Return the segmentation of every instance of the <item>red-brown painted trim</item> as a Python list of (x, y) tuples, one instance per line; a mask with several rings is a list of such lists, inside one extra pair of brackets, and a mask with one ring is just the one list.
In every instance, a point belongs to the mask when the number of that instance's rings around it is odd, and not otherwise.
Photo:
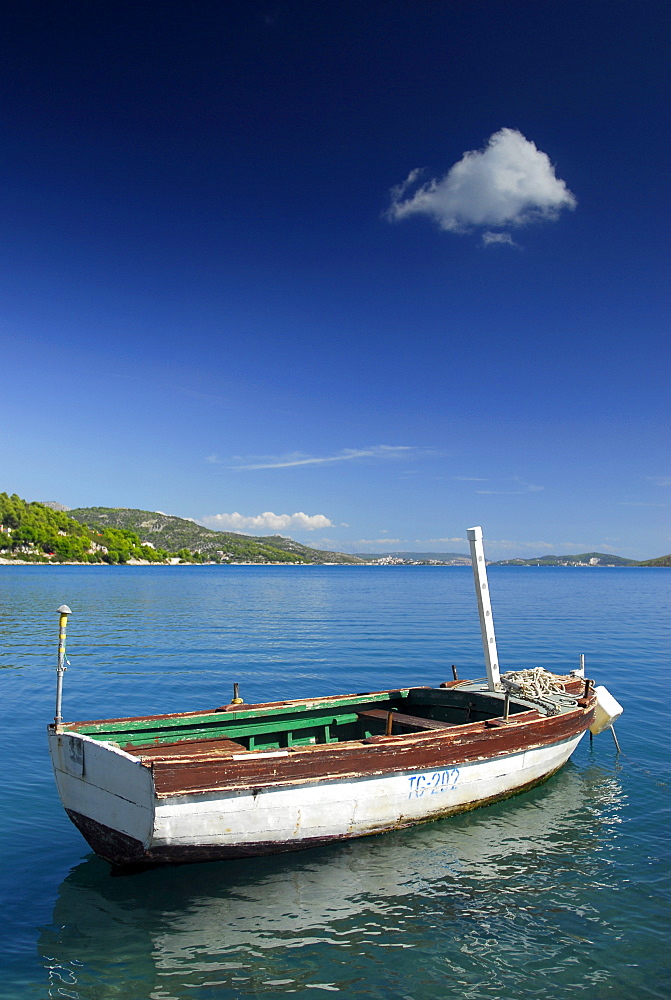
[(505, 726), (489, 727), (483, 722), (454, 727), (449, 730), (387, 737), (372, 737), (366, 740), (289, 749), (285, 756), (263, 756), (263, 752), (245, 754), (243, 759), (219, 755), (176, 757), (140, 755), (152, 769), (156, 793), (159, 798), (234, 790), (248, 787), (263, 788), (410, 771), (458, 766), (470, 762), (509, 755), (563, 741), (584, 732), (593, 721), (593, 704), (589, 709), (578, 708), (557, 716), (544, 717), (532, 712), (517, 716)]

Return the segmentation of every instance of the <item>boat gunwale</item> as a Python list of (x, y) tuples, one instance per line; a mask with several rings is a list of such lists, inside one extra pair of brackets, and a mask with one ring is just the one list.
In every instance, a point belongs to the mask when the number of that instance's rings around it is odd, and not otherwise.
[[(173, 720), (184, 720), (194, 723), (200, 720), (229, 720), (233, 722), (266, 714), (279, 718), (293, 711), (306, 712), (351, 704), (356, 704), (365, 699), (372, 701), (383, 701), (395, 697), (407, 698), (410, 691), (437, 690), (430, 685), (420, 685), (412, 687), (398, 688), (373, 692), (366, 692), (289, 700), (274, 702), (244, 704), (240, 706), (225, 705), (215, 709), (149, 715), (145, 716), (132, 716), (75, 721), (61, 724), (60, 731), (76, 733), (85, 727), (95, 727), (94, 732), (114, 731), (112, 727), (130, 723), (147, 724)], [(55, 728), (52, 722), (48, 728)], [(153, 728), (149, 725), (145, 728)]]

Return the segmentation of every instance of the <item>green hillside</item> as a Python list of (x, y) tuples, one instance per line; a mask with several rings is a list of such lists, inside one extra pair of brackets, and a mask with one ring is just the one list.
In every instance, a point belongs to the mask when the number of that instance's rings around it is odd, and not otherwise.
[(144, 542), (181, 555), (182, 551), (187, 550), (202, 559), (228, 562), (279, 563), (335, 563), (354, 564), (360, 562), (355, 556), (313, 549), (278, 535), (260, 537), (211, 530), (186, 519), (155, 512), (122, 508), (93, 507), (70, 510), (68, 516), (83, 524), (105, 528), (109, 527), (131, 531)]
[(638, 565), (648, 567), (671, 567), (671, 554), (654, 559), (645, 561), (638, 564)]
[(130, 561), (163, 562), (168, 558), (168, 552), (143, 545), (138, 536), (131, 532), (112, 526), (97, 529), (88, 527), (69, 517), (67, 513), (57, 510), (38, 502), (27, 502), (15, 494), (10, 496), (3, 492), (0, 496), (0, 558), (34, 562), (83, 562), (116, 564)]
[(211, 531), (188, 520), (145, 511), (107, 508), (90, 508), (68, 511), (55, 501), (28, 502), (14, 494), (0, 493), (0, 559), (42, 563), (70, 562), (120, 564), (131, 563), (165, 563), (178, 559), (183, 562), (320, 563), (357, 563), (356, 557), (312, 549), (280, 536), (261, 538)]

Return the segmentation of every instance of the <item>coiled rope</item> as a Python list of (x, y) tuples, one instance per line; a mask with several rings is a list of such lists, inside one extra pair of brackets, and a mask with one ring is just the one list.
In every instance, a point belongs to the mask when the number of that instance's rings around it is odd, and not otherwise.
[(552, 715), (559, 714), (562, 707), (571, 707), (577, 705), (577, 699), (571, 695), (566, 693), (565, 686), (559, 677), (541, 667), (516, 671), (509, 671), (500, 676), (500, 680), (503, 686), (512, 693), (525, 700), (539, 705)]

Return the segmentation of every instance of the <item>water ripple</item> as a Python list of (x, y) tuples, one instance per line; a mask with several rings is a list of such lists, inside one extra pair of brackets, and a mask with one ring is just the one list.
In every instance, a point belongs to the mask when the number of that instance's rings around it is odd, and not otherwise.
[(652, 570), (491, 570), (491, 584), (501, 661), (505, 668), (542, 665), (564, 670), (586, 653), (589, 674), (608, 685), (627, 709), (617, 728), (624, 754), (617, 759), (609, 735), (581, 744), (569, 765), (545, 786), (487, 809), (414, 829), (285, 857), (150, 871), (128, 878), (111, 877), (66, 818), (54, 793), (43, 730), (53, 712), (58, 605), (71, 606), (64, 704), (67, 719), (204, 708), (228, 699), (235, 680), (248, 702), (442, 681), (455, 662), (462, 676), (482, 675), (482, 656), (470, 570), (246, 567), (145, 568), (11, 567), (0, 575), (0, 663), (6, 791), (2, 828), (4, 942), (3, 987), (8, 1000), (71, 996), (80, 1000), (221, 1000), (337, 992), (352, 1000), (534, 997), (540, 1000), (665, 998), (671, 994), (666, 942), (669, 934), (669, 762), (665, 698), (671, 573)]

